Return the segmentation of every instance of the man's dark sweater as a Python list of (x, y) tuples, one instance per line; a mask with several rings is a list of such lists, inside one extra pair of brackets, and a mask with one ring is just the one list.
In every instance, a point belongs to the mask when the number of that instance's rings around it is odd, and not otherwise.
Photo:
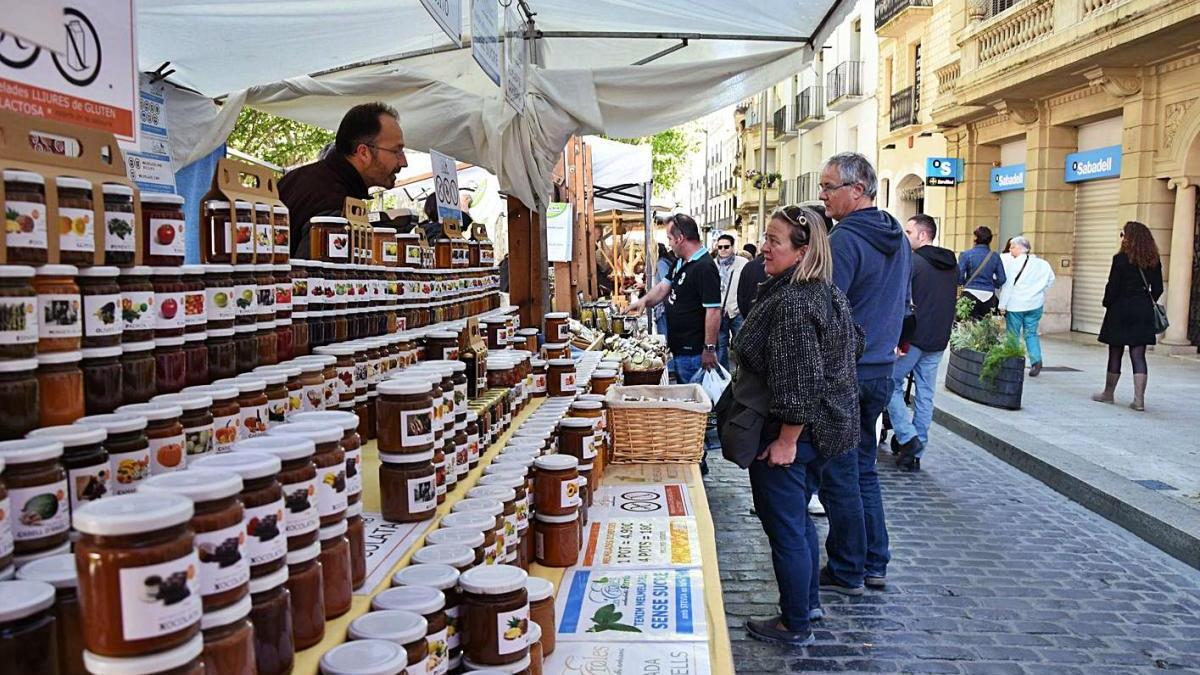
[(308, 258), (308, 222), (312, 217), (322, 215), (342, 215), (346, 197), (368, 199), (368, 189), (357, 169), (343, 156), (335, 152), (328, 157), (293, 170), (279, 181), (280, 198), (288, 208), (291, 227), (292, 256), (300, 258)]
[(743, 318), (748, 317), (751, 309), (755, 305), (760, 284), (768, 279), (765, 270), (765, 258), (760, 254), (747, 263), (741, 271), (736, 297), (739, 313)]
[(866, 334), (866, 348), (857, 362), (857, 374), (860, 381), (891, 376), (908, 294), (912, 251), (899, 224), (889, 213), (870, 207), (849, 214), (833, 228), (830, 238), (834, 261), (833, 277), (835, 285), (843, 291), (850, 302), (854, 318)]
[(955, 317), (955, 307), (957, 299), (957, 263), (955, 255), (950, 249), (927, 245), (916, 250), (912, 259), (912, 300), (915, 307), (915, 328), (909, 342), (924, 352), (937, 352), (946, 348)]

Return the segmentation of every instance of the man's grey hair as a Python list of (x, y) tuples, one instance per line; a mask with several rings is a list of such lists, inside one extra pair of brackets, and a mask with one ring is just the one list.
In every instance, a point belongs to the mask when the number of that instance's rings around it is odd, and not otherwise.
[(876, 172), (869, 160), (863, 154), (852, 152), (843, 152), (830, 157), (825, 163), (824, 168), (833, 167), (837, 168), (841, 181), (845, 183), (857, 184), (862, 186), (865, 195), (872, 199), (876, 198), (878, 186)]
[(1019, 235), (1012, 238), (1009, 245), (1018, 245), (1024, 248), (1028, 254), (1033, 252), (1032, 245), (1026, 237)]

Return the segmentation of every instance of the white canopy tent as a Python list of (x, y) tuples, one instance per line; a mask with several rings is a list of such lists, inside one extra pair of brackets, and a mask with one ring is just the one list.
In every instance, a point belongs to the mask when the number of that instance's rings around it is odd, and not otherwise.
[[(350, 3), (321, 0), (142, 0), (137, 4), (139, 61), (143, 70), (154, 71), (167, 61), (174, 71), (168, 81), (196, 92), (176, 91), (167, 104), (178, 168), (209, 153), (227, 137), (243, 104), (334, 130), (347, 107), (359, 102), (382, 99), (398, 108), (408, 145), (419, 150), (434, 149), (497, 173), (502, 189), (532, 207), (547, 203), (553, 166), (568, 137), (577, 133), (603, 133), (624, 138), (651, 134), (733, 104), (797, 72), (849, 5), (838, 0), (660, 0), (654, 4), (615, 0), (507, 0), (512, 9), (527, 8), (536, 28), (530, 41), (536, 67), (530, 67), (524, 116), (517, 116), (474, 61), (469, 48), (453, 45), (416, 0), (356, 0)], [(469, 43), (470, 1), (463, 0), (463, 43)]]

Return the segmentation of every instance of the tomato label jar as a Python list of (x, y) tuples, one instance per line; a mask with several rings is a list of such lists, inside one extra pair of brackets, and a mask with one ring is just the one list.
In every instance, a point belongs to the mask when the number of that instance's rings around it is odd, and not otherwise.
[(15, 263), (46, 263), (46, 250), (48, 245), (45, 194), (45, 179), (40, 175), (32, 172), (7, 170), (2, 173), (5, 184), (6, 244), (9, 261)]
[(253, 207), (249, 202), (241, 201), (236, 201), (234, 206), (236, 225), (234, 250), (236, 254), (236, 261), (243, 264), (252, 262), (255, 250), (254, 223)]
[(184, 217), (184, 198), (178, 195), (155, 193), (143, 193), (141, 197), (143, 230), (143, 240), (146, 246), (144, 261), (148, 266), (177, 266), (183, 264), (185, 252)]
[(290, 255), (290, 218), (288, 206), (276, 205), (271, 208), (273, 233), (273, 262), (278, 263), (283, 263), (287, 261)]

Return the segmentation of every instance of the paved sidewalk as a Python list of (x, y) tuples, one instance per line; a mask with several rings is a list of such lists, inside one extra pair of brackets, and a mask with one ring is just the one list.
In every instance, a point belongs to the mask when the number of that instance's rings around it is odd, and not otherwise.
[[(881, 454), (880, 471), (893, 555), (887, 590), (852, 599), (823, 591), (822, 601), (829, 618), (816, 625), (817, 644), (803, 649), (770, 645), (750, 639), (743, 628), (746, 617), (777, 614), (777, 595), (766, 538), (752, 508), (747, 473), (716, 457), (705, 483), (718, 537), (717, 548), (735, 663), (739, 675), (815, 672), (947, 673), (965, 675), (1110, 675), (1200, 671), (1200, 574), (969, 442), (934, 425), (926, 471), (914, 474), (899, 471)], [(822, 542), (827, 530), (825, 519), (817, 518)]]

